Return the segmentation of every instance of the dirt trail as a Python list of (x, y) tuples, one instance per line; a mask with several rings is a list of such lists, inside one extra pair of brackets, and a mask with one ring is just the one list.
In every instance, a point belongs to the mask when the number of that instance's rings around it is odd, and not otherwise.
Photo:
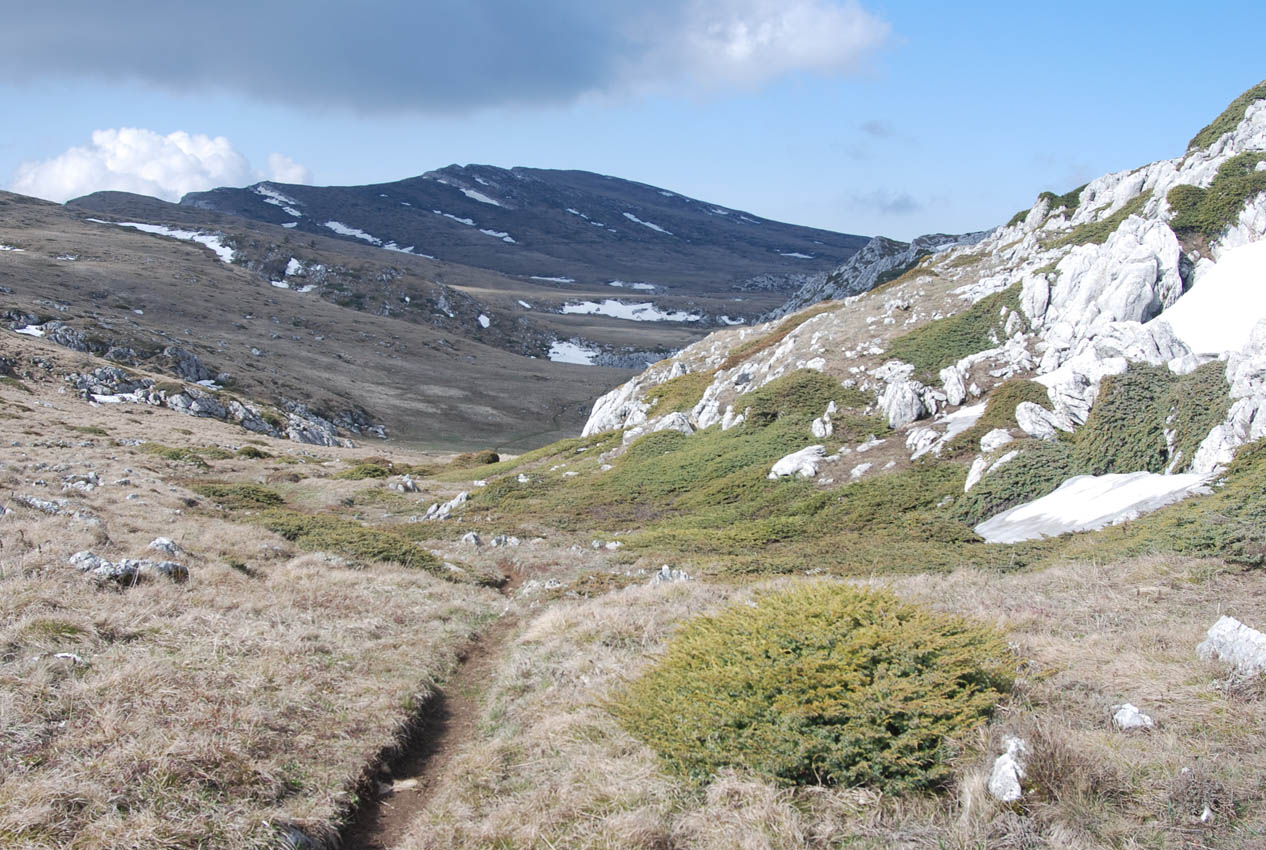
[(465, 648), (457, 669), (416, 720), (417, 733), (409, 740), (403, 753), (391, 766), (395, 790), (381, 794), (361, 806), (355, 819), (343, 833), (342, 850), (389, 850), (399, 843), (416, 817), (426, 808), (434, 792), (447, 773), (449, 765), (464, 744), (474, 736), (481, 713), (483, 695), (501, 653), (516, 631), (517, 619), (508, 613)]

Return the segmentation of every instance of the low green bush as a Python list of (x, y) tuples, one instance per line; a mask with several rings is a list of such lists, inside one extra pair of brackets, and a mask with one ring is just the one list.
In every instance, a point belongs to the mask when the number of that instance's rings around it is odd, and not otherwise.
[(924, 324), (891, 341), (887, 356), (915, 365), (915, 376), (926, 383), (934, 383), (940, 370), (966, 356), (998, 345), (1007, 336), (1004, 329), (1006, 311), (1013, 311), (1022, 316), (1019, 303), (1020, 285), (1016, 283), (1006, 289), (982, 299), (960, 313)]
[(1256, 170), (1258, 164), (1266, 160), (1266, 153), (1250, 152), (1232, 157), (1221, 166), (1213, 182), (1207, 189), (1189, 185), (1176, 186), (1166, 195), (1173, 213), (1171, 228), (1180, 235), (1194, 233), (1211, 239), (1218, 236), (1234, 223), (1248, 201), (1266, 190), (1266, 171)]
[(457, 469), (466, 469), (494, 464), (500, 462), (500, 456), (496, 451), (486, 449), (478, 451), (459, 454), (450, 462), (450, 466)]
[(689, 412), (701, 399), (715, 376), (713, 372), (693, 372), (678, 376), (649, 389), (646, 395), (653, 403), (647, 415), (660, 416), (676, 412)]
[(1071, 445), (1062, 441), (1023, 440), (1008, 445), (1007, 450), (1018, 450), (1020, 454), (985, 477), (955, 502), (953, 514), (970, 527), (1018, 505), (1026, 503), (1051, 493), (1075, 473), (1072, 466)]
[(211, 500), (227, 510), (255, 510), (280, 506), (284, 504), (284, 498), (276, 491), (262, 485), (247, 483), (210, 482), (194, 485), (191, 490)]
[(818, 581), (784, 592), (767, 594), (683, 626), (660, 661), (616, 696), (609, 707), (629, 732), (655, 750), (669, 770), (702, 783), (724, 768), (743, 768), (789, 785), (817, 784), (872, 787), (887, 793), (919, 792), (943, 787), (951, 777), (949, 762), (957, 741), (985, 722), (1013, 680), (1013, 666), (1003, 637), (992, 630), (900, 601), (892, 596)]
[(1059, 247), (1071, 245), (1102, 244), (1114, 233), (1127, 218), (1141, 212), (1152, 194), (1150, 190), (1133, 198), (1111, 215), (1098, 221), (1093, 221), (1082, 224), (1065, 234), (1053, 240), (1047, 247)]
[(0, 386), (10, 388), (30, 394), (34, 392), (24, 382), (17, 378), (10, 376), (0, 376)]
[(239, 457), (247, 459), (267, 459), (272, 457), (271, 454), (253, 445), (244, 445), (238, 449), (236, 453)]
[(146, 442), (139, 447), (139, 451), (174, 462), (183, 463), (200, 468), (210, 468), (203, 458), (193, 450), (182, 448), (171, 447), (153, 442)]
[(1232, 131), (1243, 119), (1249, 106), (1256, 101), (1266, 99), (1266, 81), (1263, 81), (1237, 97), (1215, 120), (1201, 130), (1188, 144), (1188, 151), (1207, 148), (1228, 132)]

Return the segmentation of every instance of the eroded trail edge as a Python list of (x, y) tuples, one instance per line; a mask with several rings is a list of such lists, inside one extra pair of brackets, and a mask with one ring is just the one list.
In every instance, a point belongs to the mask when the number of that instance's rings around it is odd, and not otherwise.
[(387, 760), (377, 780), (341, 835), (342, 850), (390, 850), (398, 845), (415, 819), (423, 812), (446, 773), (453, 759), (476, 733), (482, 710), (482, 699), (502, 652), (517, 629), (517, 618), (507, 613), (464, 647), (456, 670), (411, 722), (407, 739), (394, 757)]

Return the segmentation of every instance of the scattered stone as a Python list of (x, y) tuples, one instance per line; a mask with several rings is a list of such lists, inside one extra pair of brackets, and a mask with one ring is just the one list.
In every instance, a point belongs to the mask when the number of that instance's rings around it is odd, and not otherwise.
[(865, 462), (854, 467), (850, 472), (851, 479), (856, 480), (860, 479), (863, 476), (873, 467), (873, 463)]
[(1050, 411), (1043, 407), (1032, 402), (1022, 402), (1016, 406), (1015, 414), (1017, 423), (1026, 434), (1038, 439), (1049, 440), (1055, 439), (1060, 431), (1071, 433), (1074, 429), (1073, 423), (1066, 417), (1059, 413)]
[(656, 584), (685, 581), (691, 580), (691, 576), (683, 570), (674, 569), (665, 563), (652, 577), (650, 583)]
[(149, 548), (152, 549), (165, 552), (170, 555), (176, 555), (184, 551), (180, 546), (170, 539), (165, 537), (158, 537), (149, 544)]
[(437, 503), (430, 506), (422, 520), (441, 520), (448, 519), (456, 508), (465, 503), (469, 497), (468, 491), (463, 491), (447, 503)]
[(1217, 659), (1231, 664), (1240, 676), (1255, 676), (1266, 673), (1266, 634), (1251, 628), (1233, 617), (1223, 615), (1208, 631), (1206, 639), (1197, 646), (1197, 656), (1204, 660)]
[(70, 661), (75, 666), (88, 666), (88, 663), (80, 656), (74, 653), (66, 652), (59, 652), (54, 655), (54, 658)]
[(520, 539), (514, 536), (498, 535), (491, 540), (492, 547), (505, 547), (503, 546), (516, 547), (521, 543)]
[(460, 542), (463, 544), (474, 546), (480, 546), (482, 541), (478, 533), (471, 531), (461, 537)]
[(407, 474), (402, 476), (400, 482), (395, 482), (390, 485), (390, 489), (402, 493), (414, 493), (419, 492), (419, 488), (415, 481)]
[(530, 483), (531, 479), (530, 477), (523, 473), (520, 473), (517, 477), (517, 482), (523, 484)]
[(1115, 705), (1111, 708), (1114, 712), (1113, 719), (1114, 726), (1120, 730), (1125, 731), (1136, 729), (1151, 729), (1155, 726), (1154, 719), (1129, 703)]
[(13, 497), (14, 502), (28, 508), (52, 515), (60, 514), (67, 504), (64, 500), (50, 501), (27, 495), (20, 494)]
[(988, 783), (988, 790), (995, 799), (1004, 802), (1016, 802), (1022, 795), (1021, 782), (1026, 774), (1026, 760), (1028, 753), (1027, 745), (1020, 739), (1009, 736), (1003, 740), (1007, 750), (995, 760)]

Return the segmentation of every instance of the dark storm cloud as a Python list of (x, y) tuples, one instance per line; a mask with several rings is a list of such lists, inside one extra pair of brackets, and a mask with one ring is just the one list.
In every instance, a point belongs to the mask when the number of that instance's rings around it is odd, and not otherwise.
[(561, 102), (592, 92), (611, 91), (677, 75), (714, 81), (755, 80), (799, 69), (831, 72), (849, 70), (887, 37), (888, 27), (850, 0), (449, 0), (335, 2), (331, 0), (224, 0), (214, 3), (68, 0), (28, 4), (0, 30), (0, 71), (10, 83), (49, 78), (139, 81), (177, 91), (230, 91), (304, 106), (348, 106), (367, 110), (456, 111), (488, 105)]

